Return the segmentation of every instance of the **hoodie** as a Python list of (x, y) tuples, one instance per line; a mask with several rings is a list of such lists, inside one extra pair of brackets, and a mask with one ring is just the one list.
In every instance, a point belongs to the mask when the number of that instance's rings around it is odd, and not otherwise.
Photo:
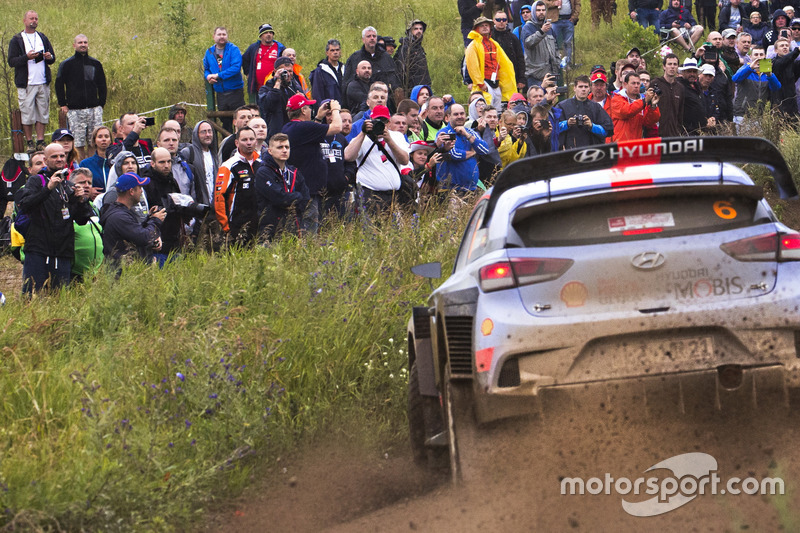
[(301, 172), (289, 164), (285, 164), (285, 173), (281, 173), (277, 163), (271, 156), (267, 155), (256, 172), (255, 189), (259, 219), (259, 234), (264, 235), (271, 240), (279, 230), (284, 228), (295, 233), (299, 230), (304, 208), (310, 200), (309, 193)]
[(429, 84), (425, 85), (418, 85), (414, 86), (412, 90), (411, 89), (410, 99), (416, 102), (420, 91), (423, 87), (428, 89), (429, 93), (429, 99), (434, 94)]
[(484, 106), (487, 105), (483, 97), (477, 98), (469, 105), (468, 114), (469, 119), (466, 125), (470, 128), (477, 128), (477, 122), (481, 116), (477, 110), (477, 106), (479, 102), (483, 102)]
[(772, 16), (771, 29), (767, 31), (764, 37), (763, 44), (766, 47), (774, 45), (780, 35), (780, 28), (777, 27), (776, 22), (779, 17), (783, 17), (786, 23), (783, 28), (789, 29), (791, 20), (783, 9), (777, 9)]
[[(533, 16), (533, 10), (532, 5), (528, 4), (523, 4), (520, 8), (518, 12), (518, 18), (515, 27), (512, 31), (513, 35), (522, 43), (521, 32), (522, 28), (525, 24), (522, 18), (522, 10), (526, 9), (530, 10)], [(524, 46), (523, 49), (524, 52)]]
[(556, 40), (552, 30), (547, 33), (542, 32), (543, 21), (536, 20), (535, 9), (538, 4), (547, 5), (542, 0), (538, 0), (533, 5), (532, 10), (534, 17), (523, 26), (521, 32), (521, 39), (525, 54), (525, 76), (541, 80), (548, 74), (558, 75), (559, 70), (559, 61), (557, 53)]
[(400, 39), (400, 44), (395, 53), (394, 58), (396, 65), (398, 76), (405, 91), (414, 86), (422, 84), (431, 85), (431, 79), (429, 71), (426, 53), (422, 45), (424, 35), (419, 39), (414, 39), (410, 32), (410, 27), (405, 36)]
[[(181, 130), (179, 140), (179, 142), (183, 144), (187, 144), (191, 143), (192, 137), (192, 128), (188, 125), (185, 120), (181, 125)], [(168, 117), (170, 120), (174, 120), (179, 111), (183, 111), (185, 118), (187, 114), (187, 110), (182, 105), (176, 104), (172, 106), (169, 112)]]
[[(121, 151), (113, 160), (114, 164), (109, 174), (106, 193), (99, 195), (94, 201), (95, 207), (102, 213), (103, 206), (113, 204), (117, 199), (117, 192), (114, 186), (118, 176), (122, 174), (122, 162), (129, 157), (137, 158), (134, 153), (127, 151)], [(143, 192), (141, 200), (133, 209), (142, 223), (148, 216), (149, 205), (147, 199), (146, 192)], [(137, 161), (137, 168), (135, 172), (138, 174), (142, 171)]]
[(193, 127), (191, 145), (183, 148), (180, 152), (182, 158), (192, 169), (195, 179), (195, 185), (196, 201), (205, 204), (210, 205), (217, 173), (219, 166), (217, 139), (216, 135), (212, 135), (212, 143), (207, 152), (204, 151), (198, 135), (199, 127), (204, 123), (209, 123), (205, 120), (202, 120)]

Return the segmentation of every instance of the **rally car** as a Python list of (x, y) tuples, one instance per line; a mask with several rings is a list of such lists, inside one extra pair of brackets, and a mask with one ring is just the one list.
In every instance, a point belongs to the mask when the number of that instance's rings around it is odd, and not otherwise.
[[(797, 198), (798, 192), (784, 158), (771, 142), (757, 138), (698, 137), (642, 140), (574, 150), (520, 160), (508, 166), (474, 208), (456, 256), (452, 273), (430, 296), (426, 306), (415, 308), (408, 326), (409, 364), (409, 421), (414, 458), (421, 463), (444, 463), (457, 480), (463, 473), (464, 437), (493, 421), (530, 413), (543, 391), (614, 381), (639, 380), (647, 390), (647, 380), (710, 374), (720, 389), (756, 388), (758, 375), (779, 375), (788, 387), (800, 387), (800, 235), (780, 222), (745, 169), (758, 164), (769, 169), (781, 198)], [(415, 267), (414, 272), (432, 278), (441, 274), (439, 262)]]

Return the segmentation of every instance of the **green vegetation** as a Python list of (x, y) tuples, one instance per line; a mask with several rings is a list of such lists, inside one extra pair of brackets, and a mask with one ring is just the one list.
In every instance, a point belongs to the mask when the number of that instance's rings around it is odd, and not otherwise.
[(453, 257), (468, 208), (446, 214), (441, 208), (384, 223), (379, 229), (357, 225), (326, 228), (319, 240), (287, 238), (271, 247), (187, 256), (161, 270), (141, 264), (127, 268), (119, 280), (106, 271), (95, 280), (28, 304), (16, 297), (0, 310), (0, 341), (3, 369), (0, 378), (4, 399), (0, 414), (0, 523), (38, 527), (59, 526), (67, 530), (170, 529), (179, 521), (192, 520), (209, 500), (231, 497), (244, 487), (251, 474), (301, 442), (322, 435), (338, 435), (370, 447), (405, 446), (406, 325), (412, 305), (424, 303), (429, 283), (411, 274), (408, 268), (422, 262)]

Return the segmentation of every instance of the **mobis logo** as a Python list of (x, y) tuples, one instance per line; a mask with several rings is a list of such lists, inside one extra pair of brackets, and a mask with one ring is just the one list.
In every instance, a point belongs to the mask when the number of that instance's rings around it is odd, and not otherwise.
[(657, 470), (669, 470), (673, 475), (664, 477), (640, 477), (633, 480), (624, 477), (615, 479), (607, 472), (603, 478), (594, 477), (585, 481), (580, 478), (564, 478), (561, 482), (561, 495), (611, 494), (612, 490), (616, 493), (624, 496), (646, 494), (654, 497), (643, 501), (630, 501), (623, 496), (621, 502), (623, 510), (632, 516), (641, 517), (657, 516), (676, 509), (694, 500), (699, 495), (710, 494), (755, 495), (753, 494), (772, 495), (785, 493), (784, 481), (780, 478), (764, 478), (760, 481), (751, 477), (743, 479), (736, 477), (729, 478), (724, 484), (717, 473), (718, 464), (714, 457), (704, 453), (694, 452), (674, 456), (649, 467), (645, 473)]

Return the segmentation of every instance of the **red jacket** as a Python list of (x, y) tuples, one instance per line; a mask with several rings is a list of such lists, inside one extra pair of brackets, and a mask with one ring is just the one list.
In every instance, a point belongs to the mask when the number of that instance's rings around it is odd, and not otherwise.
[(614, 134), (611, 142), (618, 142), (643, 138), (643, 131), (645, 127), (653, 127), (660, 119), (660, 112), (657, 106), (646, 106), (643, 98), (629, 101), (628, 97), (616, 91), (611, 97), (610, 114), (614, 124)]

